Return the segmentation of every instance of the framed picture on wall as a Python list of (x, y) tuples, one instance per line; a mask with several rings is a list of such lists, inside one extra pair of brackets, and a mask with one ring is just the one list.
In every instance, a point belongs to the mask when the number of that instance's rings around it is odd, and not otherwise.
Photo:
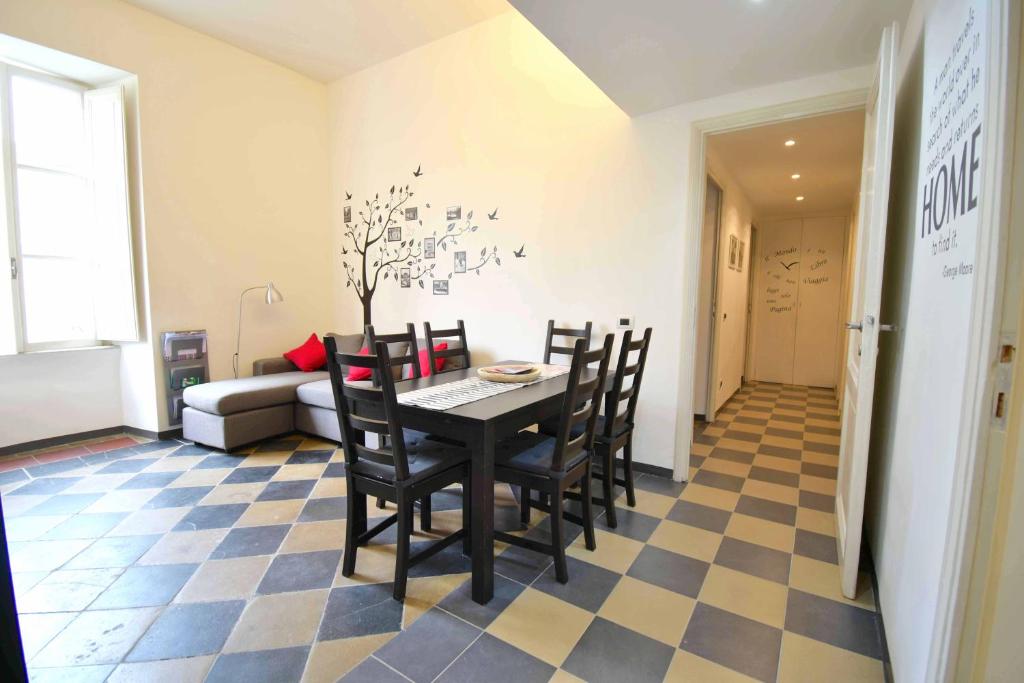
[(454, 253), (454, 273), (466, 273), (467, 264), (466, 251), (458, 251)]
[(739, 247), (738, 246), (739, 242), (735, 235), (730, 235), (729, 240), (728, 263), (728, 268), (736, 270), (737, 268)]
[(411, 273), (410, 268), (401, 268), (399, 272), (400, 272), (400, 288), (411, 288)]
[(435, 259), (435, 240), (434, 236), (429, 238), (424, 238), (422, 243), (423, 245), (423, 257), (429, 259)]
[(432, 280), (433, 295), (449, 295), (449, 280)]
[(739, 242), (736, 271), (742, 272), (744, 267), (745, 253), (745, 241), (739, 241)]
[(462, 215), (462, 210), (461, 206), (449, 206), (446, 211), (446, 220), (457, 220), (461, 219)]
[(418, 220), (418, 207), (407, 207), (404, 211), (406, 221), (413, 221)]
[(402, 240), (402, 234), (401, 227), (389, 227), (387, 230), (387, 242), (397, 242)]
[(352, 223), (352, 213), (351, 206), (345, 206), (343, 209), (343, 217), (344, 223)]

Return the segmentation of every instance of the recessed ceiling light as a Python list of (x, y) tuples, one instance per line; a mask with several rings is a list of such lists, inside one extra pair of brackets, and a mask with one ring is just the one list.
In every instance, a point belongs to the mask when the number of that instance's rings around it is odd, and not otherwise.
[(793, 147), (796, 143), (796, 141), (792, 139), (789, 139), (785, 141), (784, 145), (788, 147)]
[(796, 201), (802, 201), (806, 198), (805, 197), (801, 195), (796, 197)]
[(801, 175), (799, 173), (795, 173), (791, 175), (791, 178), (795, 180), (800, 179)]

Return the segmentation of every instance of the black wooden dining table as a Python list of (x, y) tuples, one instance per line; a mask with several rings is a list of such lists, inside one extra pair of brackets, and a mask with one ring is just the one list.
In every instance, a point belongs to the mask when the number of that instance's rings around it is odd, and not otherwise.
[[(496, 443), (529, 426), (560, 413), (568, 381), (568, 372), (549, 379), (442, 411), (409, 405), (399, 405), (400, 419), (403, 427), (458, 441), (465, 444), (472, 452), (471, 475), (471, 501), (472, 517), (471, 530), (472, 598), (478, 603), (485, 604), (492, 598), (494, 583), (494, 473)], [(477, 376), (477, 366), (395, 383), (398, 394)], [(518, 364), (526, 361), (503, 361), (496, 364)], [(596, 374), (596, 370), (586, 369), (584, 373)]]

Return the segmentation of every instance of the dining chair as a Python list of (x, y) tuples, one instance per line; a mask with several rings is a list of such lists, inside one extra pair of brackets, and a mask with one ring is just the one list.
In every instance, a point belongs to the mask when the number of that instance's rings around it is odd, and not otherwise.
[(552, 355), (562, 355), (571, 356), (575, 350), (572, 346), (560, 345), (554, 345), (554, 337), (580, 338), (584, 340), (585, 348), (589, 348), (591, 340), (592, 322), (587, 321), (583, 329), (555, 328), (555, 320), (549, 320), (548, 322), (544, 356), (544, 364), (550, 364)]
[[(436, 372), (442, 372), (471, 367), (470, 354), (467, 343), (464, 321), (458, 319), (456, 328), (449, 329), (433, 330), (429, 322), (424, 322), (424, 331), (431, 372), (433, 373), (437, 367), (437, 359), (443, 359), (462, 357), (462, 367), (450, 367)], [(435, 350), (436, 341), (454, 338), (458, 340), (459, 346), (439, 351)]]
[[(602, 496), (592, 501), (606, 509), (606, 522), (609, 528), (617, 528), (614, 487), (618, 485), (625, 487), (628, 507), (636, 507), (632, 453), (632, 445), (637, 403), (653, 328), (647, 327), (641, 339), (632, 340), (632, 331), (627, 330), (623, 336), (612, 386), (605, 396), (603, 414), (598, 418), (593, 453), (601, 469), (593, 469), (593, 475), (602, 481)], [(554, 434), (558, 425), (548, 421), (538, 425), (542, 433)], [(623, 477), (617, 477), (617, 462), (616, 455), (621, 449), (623, 453), (622, 465)], [(631, 354), (637, 354), (634, 362), (630, 363)], [(622, 402), (626, 403), (624, 411), (620, 412)], [(625, 388), (626, 380), (631, 377), (630, 384)]]
[[(410, 378), (418, 378), (422, 376), (421, 372), (415, 326), (413, 323), (406, 323), (406, 332), (386, 334), (378, 334), (372, 324), (367, 325), (365, 329), (368, 343), (368, 348), (372, 350), (376, 347), (377, 342), (384, 342), (392, 346), (389, 351), (401, 348), (400, 344), (405, 344), (405, 355), (397, 356), (392, 358), (393, 367), (399, 368), (399, 372), (394, 372), (395, 379), (400, 380), (406, 378), (405, 365), (411, 365)], [(373, 375), (374, 384), (379, 386), (378, 374), (374, 370)]]
[[(400, 601), (404, 599), (409, 569), (461, 539), (464, 552), (469, 553), (470, 501), (470, 453), (464, 448), (426, 439), (411, 444), (407, 443), (400, 423), (392, 362), (385, 342), (379, 340), (374, 347), (375, 355), (340, 354), (334, 339), (328, 336), (325, 340), (330, 375), (344, 451), (347, 488), (347, 513), (342, 575), (348, 577), (354, 574), (358, 548), (397, 522), (397, 547), (393, 598)], [(461, 528), (410, 556), (410, 539), (413, 528), (414, 502), (455, 483), (461, 483), (463, 490), (463, 523)], [(367, 496), (374, 496), (395, 503), (398, 511), (367, 530)], [(368, 387), (345, 383), (342, 365), (373, 369), (379, 373), (380, 386)], [(364, 437), (367, 432), (389, 437), (377, 447), (366, 447)]]
[[(529, 525), (531, 508), (539, 509), (550, 513), (551, 545), (499, 531), (494, 532), (494, 539), (553, 556), (557, 581), (564, 584), (569, 580), (565, 556), (564, 510), (562, 505), (566, 492), (572, 487), (579, 485), (585, 543), (588, 550), (596, 549), (591, 499), (591, 454), (599, 409), (614, 336), (609, 333), (602, 348), (588, 351), (583, 339), (578, 339), (574, 344), (557, 434), (553, 436), (524, 431), (497, 444), (495, 454), (495, 480), (520, 486), (521, 522)], [(536, 490), (550, 502), (532, 501), (531, 490)], [(600, 363), (596, 375), (588, 371), (588, 364)]]

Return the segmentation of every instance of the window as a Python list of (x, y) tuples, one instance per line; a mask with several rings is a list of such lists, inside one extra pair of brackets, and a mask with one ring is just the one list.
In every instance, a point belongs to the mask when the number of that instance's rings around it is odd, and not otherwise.
[(0, 63), (0, 121), (3, 131), (3, 216), (6, 227), (6, 256), (11, 268), (8, 289), (0, 289), (0, 353), (93, 345), (107, 341), (138, 340), (134, 289), (126, 169), (123, 94), (120, 86), (92, 89), (78, 83)]

